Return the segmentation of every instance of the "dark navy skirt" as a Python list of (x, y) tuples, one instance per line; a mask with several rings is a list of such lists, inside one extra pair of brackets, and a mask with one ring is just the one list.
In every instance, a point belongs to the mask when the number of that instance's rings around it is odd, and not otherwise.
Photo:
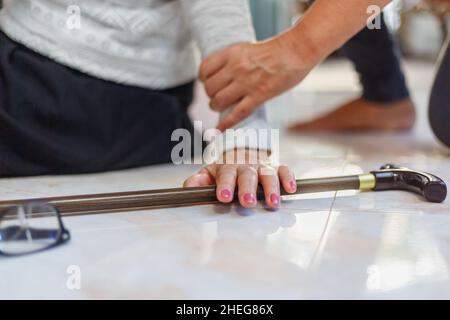
[(52, 174), (68, 174), (87, 173), (121, 169), (169, 162), (172, 148), (175, 142), (171, 142), (171, 133), (178, 128), (192, 129), (192, 124), (187, 114), (187, 107), (191, 104), (193, 93), (193, 83), (167, 90), (152, 90), (118, 84), (98, 79), (59, 64), (13, 41), (0, 31), (0, 176), (4, 177)]

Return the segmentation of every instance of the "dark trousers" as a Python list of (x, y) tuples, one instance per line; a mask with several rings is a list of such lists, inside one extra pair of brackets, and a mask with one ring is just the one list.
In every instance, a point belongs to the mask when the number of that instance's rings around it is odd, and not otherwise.
[(446, 48), (444, 47), (442, 56), (436, 77), (430, 97), (429, 116), (431, 128), (439, 140), (450, 148), (450, 39), (448, 39)]
[(342, 53), (352, 61), (359, 75), (363, 90), (363, 98), (372, 102), (385, 103), (394, 102), (409, 97), (409, 93), (401, 67), (396, 45), (388, 28), (385, 23), (382, 14), (381, 19), (381, 29), (375, 29), (371, 30), (366, 27), (346, 43), (342, 48)]
[(187, 108), (192, 101), (193, 83), (167, 90), (152, 90), (118, 84), (98, 79), (66, 67), (42, 56), (13, 41), (0, 32), (0, 177), (39, 175), (46, 174), (70, 174), (106, 171), (169, 162), (172, 148), (176, 142), (171, 142), (171, 133), (178, 128), (185, 128), (192, 131), (192, 125), (187, 113)]

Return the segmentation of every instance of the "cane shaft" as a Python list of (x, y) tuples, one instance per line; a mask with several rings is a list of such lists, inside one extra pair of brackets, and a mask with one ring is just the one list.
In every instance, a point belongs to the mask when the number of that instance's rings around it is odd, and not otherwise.
[[(26, 202), (43, 202), (53, 204), (64, 216), (108, 212), (137, 210), (170, 207), (190, 206), (204, 204), (211, 204), (218, 203), (216, 195), (216, 188), (213, 186), (190, 188), (180, 188), (140, 191), (96, 194), (46, 198), (5, 201), (0, 202), (0, 207), (22, 204)], [(344, 190), (359, 190), (361, 186), (361, 179), (359, 175), (350, 176), (297, 180), (297, 194)], [(264, 199), (264, 192), (260, 186), (257, 192), (258, 199)], [(281, 195), (289, 195), (284, 190)], [(233, 199), (237, 200), (237, 193)]]
[[(0, 209), (11, 206), (32, 202), (50, 203), (57, 207), (63, 215), (78, 215), (107, 212), (124, 211), (169, 207), (175, 207), (217, 203), (216, 189), (213, 185), (208, 187), (167, 189), (111, 193), (30, 199), (0, 201)], [(445, 201), (447, 193), (447, 186), (443, 180), (433, 175), (423, 172), (400, 167), (389, 164), (384, 166), (379, 170), (366, 174), (347, 176), (323, 178), (297, 180), (297, 194), (332, 191), (349, 190), (373, 191), (388, 190), (401, 190), (410, 191), (423, 196), (427, 201), (439, 203)], [(260, 186), (257, 192), (258, 199), (264, 199), (264, 192)], [(290, 195), (283, 191), (281, 195)], [(233, 199), (237, 201), (237, 193)]]

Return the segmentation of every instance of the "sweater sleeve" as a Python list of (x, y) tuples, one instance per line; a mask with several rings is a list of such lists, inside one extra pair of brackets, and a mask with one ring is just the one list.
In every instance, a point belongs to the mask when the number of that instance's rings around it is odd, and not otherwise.
[[(214, 52), (240, 42), (254, 42), (256, 39), (249, 8), (247, 0), (181, 0), (183, 11), (187, 22), (199, 47), (203, 57), (206, 57)], [(258, 132), (265, 130), (268, 133), (269, 128), (266, 117), (265, 107), (262, 106), (248, 118), (233, 128), (243, 130), (235, 130), (235, 135), (222, 135), (221, 139), (216, 139), (217, 154), (232, 148), (245, 148), (270, 150), (270, 140), (265, 137), (271, 134), (265, 134), (257, 135), (248, 133), (248, 129)], [(221, 113), (221, 119), (225, 116), (227, 112)]]

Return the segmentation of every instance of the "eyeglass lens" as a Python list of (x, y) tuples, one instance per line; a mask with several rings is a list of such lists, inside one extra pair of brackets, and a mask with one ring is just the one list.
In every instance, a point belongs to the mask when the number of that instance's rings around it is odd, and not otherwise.
[(55, 244), (60, 238), (62, 232), (56, 209), (52, 206), (47, 204), (24, 204), (7, 208), (0, 212), (0, 251), (5, 254), (14, 255), (24, 254), (42, 250)]

